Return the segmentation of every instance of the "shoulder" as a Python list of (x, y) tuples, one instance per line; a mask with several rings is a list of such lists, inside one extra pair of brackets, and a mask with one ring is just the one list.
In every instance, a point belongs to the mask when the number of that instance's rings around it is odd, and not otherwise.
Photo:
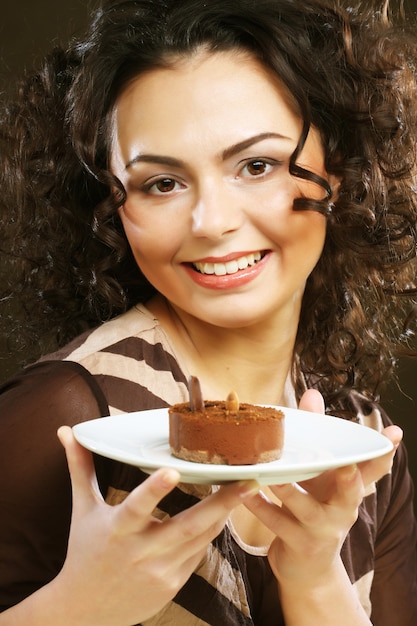
[(157, 319), (141, 304), (79, 337), (66, 347), (46, 358), (77, 362), (92, 374), (106, 398), (111, 414), (123, 412), (156, 408), (187, 400), (187, 384), (186, 377), (168, 337)]
[(52, 422), (58, 427), (63, 424), (72, 425), (78, 422), (96, 418), (108, 414), (108, 408), (106, 400), (93, 376), (80, 364), (68, 361), (44, 361), (33, 365), (26, 368), (0, 386), (0, 409), (1, 421), (3, 425), (9, 420), (23, 419), (29, 423)]
[(136, 339), (146, 341), (152, 345), (164, 340), (164, 334), (157, 319), (142, 305), (138, 305), (126, 312), (98, 326), (87, 331), (59, 350), (42, 358), (41, 360), (70, 360), (82, 363), (97, 353), (110, 350), (114, 346), (126, 345), (128, 341)]

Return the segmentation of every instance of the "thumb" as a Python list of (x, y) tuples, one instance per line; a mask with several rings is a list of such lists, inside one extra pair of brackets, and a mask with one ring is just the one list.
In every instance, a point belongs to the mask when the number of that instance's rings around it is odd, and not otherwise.
[(300, 400), (299, 405), (299, 409), (323, 414), (325, 413), (325, 405), (323, 397), (319, 391), (314, 389), (308, 389), (303, 395)]
[(77, 507), (88, 508), (99, 501), (103, 501), (99, 488), (95, 471), (92, 453), (87, 450), (76, 441), (72, 429), (67, 426), (63, 426), (58, 429), (57, 435), (65, 450), (72, 485), (73, 503), (74, 510)]
[(395, 454), (395, 453), (403, 438), (403, 433), (402, 429), (395, 425), (390, 425), (381, 432), (393, 443), (393, 448), (391, 452), (375, 459), (359, 464), (364, 484), (367, 485), (379, 479), (390, 472)]

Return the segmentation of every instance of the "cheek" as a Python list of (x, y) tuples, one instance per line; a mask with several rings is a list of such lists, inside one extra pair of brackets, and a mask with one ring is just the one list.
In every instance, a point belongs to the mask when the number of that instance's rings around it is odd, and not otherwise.
[(148, 249), (151, 245), (152, 240), (154, 239), (153, 230), (148, 224), (135, 213), (133, 218), (132, 212), (126, 204), (125, 206), (120, 209), (120, 217), (122, 222), (126, 237), (138, 264), (141, 264), (142, 258), (146, 258)]
[(326, 232), (326, 217), (315, 211), (297, 211), (293, 209), (294, 198), (299, 196), (299, 190), (297, 194), (293, 188), (287, 191), (275, 194), (273, 198), (265, 198), (263, 202), (259, 202), (254, 216), (257, 227), (263, 231), (279, 247), (304, 247), (306, 255), (309, 249), (323, 249)]
[(293, 211), (293, 214), (289, 221), (288, 228), (288, 244), (301, 253), (305, 258), (311, 258), (311, 262), (315, 265), (323, 250), (326, 234), (326, 218), (322, 215), (313, 211)]
[(306, 279), (310, 274), (316, 265), (322, 253), (326, 235), (326, 218), (320, 214), (310, 211), (294, 212), (287, 219), (276, 225), (274, 234), (269, 235), (276, 244), (285, 270), (289, 272), (297, 271)]
[(137, 212), (132, 213), (131, 207), (127, 204), (120, 209), (120, 216), (127, 239), (137, 263), (145, 273), (146, 268), (162, 269), (159, 264), (169, 263), (176, 252), (177, 244), (174, 230), (167, 220), (162, 220), (153, 215), (153, 216), (142, 215)]
[(320, 214), (309, 211), (307, 211), (304, 220), (300, 219), (299, 230), (299, 235), (294, 245), (294, 257), (301, 259), (304, 265), (306, 277), (310, 275), (322, 255), (326, 236), (326, 226), (327, 222), (325, 217)]
[(141, 243), (143, 232), (143, 227), (139, 224), (137, 219), (133, 220), (131, 216), (131, 212), (126, 204), (119, 209), (119, 216), (121, 220), (127, 240), (136, 257), (136, 250), (141, 250)]

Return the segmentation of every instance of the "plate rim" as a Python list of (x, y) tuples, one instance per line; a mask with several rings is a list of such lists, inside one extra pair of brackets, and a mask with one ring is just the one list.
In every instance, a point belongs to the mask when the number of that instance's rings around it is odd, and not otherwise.
[[(354, 429), (366, 429), (368, 437), (380, 442), (380, 447), (355, 454), (350, 453), (346, 458), (336, 457), (295, 464), (289, 467), (280, 460), (251, 465), (220, 465), (196, 463), (171, 457), (167, 463), (163, 463), (143, 457), (144, 443), (138, 445), (138, 454), (124, 453), (118, 448), (113, 454), (108, 444), (102, 445), (83, 432), (96, 425), (100, 429), (103, 424), (112, 426), (118, 420), (131, 422), (140, 416), (154, 414), (154, 418), (161, 420), (162, 415), (166, 425), (166, 434), (162, 439), (168, 443), (168, 408), (148, 409), (105, 416), (75, 424), (72, 428), (76, 440), (84, 447), (97, 454), (119, 462), (138, 467), (146, 473), (151, 473), (161, 467), (173, 467), (180, 473), (182, 482), (212, 484), (217, 484), (239, 480), (249, 480), (254, 478), (265, 484), (282, 484), (283, 478), (293, 476), (292, 480), (287, 479), (283, 482), (297, 482), (308, 478), (297, 478), (297, 475), (306, 475), (310, 478), (328, 470), (373, 459), (388, 453), (394, 448), (392, 442), (380, 432), (365, 425), (334, 416), (286, 407), (263, 404), (285, 411), (287, 420), (293, 421), (296, 415), (303, 415), (304, 419), (328, 420), (333, 425), (343, 423), (341, 428)], [(141, 420), (138, 424), (146, 429), (151, 428), (148, 421)]]

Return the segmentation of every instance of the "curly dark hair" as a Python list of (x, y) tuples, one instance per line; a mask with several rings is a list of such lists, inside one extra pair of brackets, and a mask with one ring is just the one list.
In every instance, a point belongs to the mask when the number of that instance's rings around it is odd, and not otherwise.
[[(52, 335), (60, 346), (82, 330), (105, 321), (140, 301), (144, 302), (155, 292), (136, 266), (117, 213), (125, 198), (125, 189), (109, 170), (112, 115), (116, 100), (127, 84), (142, 72), (171, 65), (203, 45), (214, 52), (241, 48), (252, 54), (281, 78), (297, 102), (305, 125), (290, 165), (291, 175), (317, 181), (324, 188), (325, 201), (297, 198), (293, 210), (318, 210), (329, 216), (324, 252), (307, 282), (296, 343), (294, 377), (298, 393), (306, 382), (322, 391), (332, 411), (341, 407), (352, 391), (371, 401), (377, 400), (381, 385), (392, 370), (400, 347), (407, 348), (411, 339), (409, 319), (414, 307), (416, 246), (417, 40), (415, 25), (389, 13), (388, 2), (363, 2), (345, 9), (339, 3), (324, 0), (127, 0), (107, 3), (95, 13), (85, 38), (71, 42), (67, 50), (55, 49), (38, 72), (25, 78), (14, 101), (3, 108), (0, 119), (2, 248), (12, 269), (4, 273), (11, 277), (3, 293), (4, 311), (9, 300), (20, 296), (25, 315), (14, 317), (13, 332), (33, 343)], [(330, 192), (325, 182), (296, 164), (311, 124), (319, 129), (324, 146), (327, 171), (340, 179), (339, 195), (332, 205), (328, 201)]]

